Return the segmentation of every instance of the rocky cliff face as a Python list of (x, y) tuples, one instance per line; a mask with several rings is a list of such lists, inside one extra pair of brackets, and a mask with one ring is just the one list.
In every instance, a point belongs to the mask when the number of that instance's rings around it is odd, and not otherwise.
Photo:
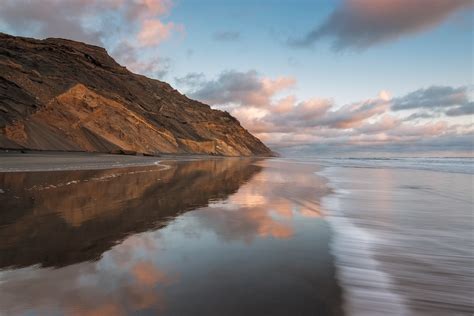
[(103, 48), (63, 39), (51, 39), (40, 40), (11, 36), (0, 33), (0, 148), (46, 150), (105, 152), (128, 151), (151, 154), (168, 153), (188, 153), (236, 156), (271, 155), (271, 151), (259, 140), (242, 127), (236, 119), (226, 112), (211, 109), (208, 105), (192, 100), (181, 94), (166, 83), (132, 73), (114, 61)]

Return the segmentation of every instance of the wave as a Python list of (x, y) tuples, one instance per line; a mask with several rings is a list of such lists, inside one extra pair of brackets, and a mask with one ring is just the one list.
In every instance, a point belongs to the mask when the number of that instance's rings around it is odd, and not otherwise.
[[(341, 197), (350, 192), (336, 187), (331, 182), (329, 185), (333, 191), (331, 195), (324, 197), (322, 201), (326, 214), (326, 218), (332, 228), (336, 233), (330, 248), (335, 257), (337, 269), (337, 278), (344, 290), (344, 310), (347, 315), (394, 315), (398, 316), (410, 314), (404, 297), (395, 291), (391, 276), (381, 270), (372, 246), (377, 243), (378, 237), (354, 225), (349, 218), (345, 217), (339, 203)], [(327, 169), (316, 174), (328, 178)]]
[(419, 158), (384, 158), (373, 157), (369, 158), (295, 158), (294, 161), (301, 161), (317, 163), (324, 167), (330, 167), (335, 166), (339, 167), (360, 168), (387, 168), (406, 169), (425, 170), (434, 171), (455, 173), (474, 174), (474, 158), (472, 157), (445, 158), (441, 157)]

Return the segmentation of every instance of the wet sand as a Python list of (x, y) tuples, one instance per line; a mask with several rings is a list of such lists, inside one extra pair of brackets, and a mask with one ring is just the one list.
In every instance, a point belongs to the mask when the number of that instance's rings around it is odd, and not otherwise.
[(161, 159), (158, 157), (153, 157), (126, 155), (117, 155), (93, 153), (69, 152), (31, 152), (23, 153), (16, 151), (0, 152), (0, 172), (42, 171), (80, 170), (93, 170), (119, 168), (127, 167), (142, 166), (157, 164)]
[[(441, 172), (437, 170), (411, 170), (414, 163), (410, 161), (410, 169), (390, 168), (352, 168), (334, 167), (326, 168), (320, 173), (329, 179), (335, 193), (324, 198), (324, 206), (328, 215), (328, 219), (336, 233), (332, 243), (332, 251), (335, 255), (338, 268), (338, 279), (344, 290), (345, 311), (352, 315), (465, 315), (472, 315), (474, 311), (474, 259), (473, 174), (463, 173), (458, 166), (448, 169), (456, 172)], [(423, 163), (423, 169), (429, 169), (430, 165)], [(438, 169), (439, 162), (434, 169)]]
[[(83, 160), (79, 154), (68, 157), (43, 157), (36, 169), (30, 157), (4, 164), (10, 171), (0, 173), (0, 315), (345, 315), (472, 315), (474, 286), (473, 185), (472, 160), (459, 159), (357, 160), (253, 159), (196, 157), (174, 158), (123, 157), (115, 158), (96, 156)], [(13, 167), (40, 170), (77, 167), (83, 161), (83, 170), (11, 172)], [(124, 167), (109, 169), (122, 163)]]
[(0, 215), (0, 314), (15, 315), (35, 314), (44, 315), (157, 315), (342, 315), (342, 291), (336, 280), (334, 258), (329, 249), (333, 233), (321, 210), (320, 199), (329, 193), (324, 179), (315, 175), (317, 166), (258, 159), (198, 159), (193, 161), (168, 160), (160, 165), (104, 170), (86, 170), (43, 172), (14, 172), (0, 173)]

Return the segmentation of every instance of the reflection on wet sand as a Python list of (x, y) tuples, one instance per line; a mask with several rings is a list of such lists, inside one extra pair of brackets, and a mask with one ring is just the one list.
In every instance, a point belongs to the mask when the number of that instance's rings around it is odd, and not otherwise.
[(306, 174), (308, 167), (289, 164), (285, 163), (267, 162), (265, 172), (255, 175), (251, 182), (241, 188), (237, 194), (230, 196), (228, 200), (222, 203), (211, 203), (209, 207), (200, 209), (197, 221), (207, 230), (212, 230), (225, 240), (243, 240), (248, 243), (259, 237), (271, 237), (283, 239), (291, 238), (295, 232), (293, 218), (302, 218), (321, 217), (319, 199), (328, 192), (324, 182), (312, 174)]
[[(2, 267), (11, 266), (0, 271), (0, 314), (17, 315), (28, 313), (43, 315), (123, 315), (127, 314), (154, 315), (263, 315), (341, 315), (341, 291), (336, 282), (333, 259), (329, 252), (331, 233), (328, 225), (321, 217), (320, 198), (328, 193), (324, 181), (313, 174), (315, 167), (275, 161), (258, 161), (235, 159), (220, 159), (188, 162), (167, 162), (169, 170), (139, 169), (51, 174), (1, 174), (0, 184), (8, 190), (3, 198), (0, 249)], [(76, 180), (74, 184), (58, 186)], [(34, 187), (42, 189), (21, 190)]]
[(251, 160), (226, 159), (228, 160), (207, 160), (188, 162), (165, 162), (170, 167), (165, 170), (160, 166), (125, 169), (53, 172), (0, 173), (0, 188), (6, 192), (0, 195), (0, 267), (17, 266), (26, 266), (36, 264), (44, 266), (62, 266), (87, 260), (98, 259), (103, 252), (130, 234), (162, 227), (171, 219), (182, 212), (207, 204), (209, 200), (224, 197), (236, 191), (240, 185), (250, 178), (262, 168), (254, 165)]

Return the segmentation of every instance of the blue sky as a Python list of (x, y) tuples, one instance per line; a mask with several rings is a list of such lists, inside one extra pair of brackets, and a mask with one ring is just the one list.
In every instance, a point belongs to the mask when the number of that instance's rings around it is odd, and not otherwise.
[(469, 0), (373, 0), (307, 1), (127, 0), (2, 0), (0, 11), (0, 32), (33, 37), (64, 37), (104, 46), (113, 57), (133, 71), (166, 81), (187, 95), (235, 115), (243, 125), (275, 149), (289, 152), (345, 150), (353, 152), (358, 149), (394, 152), (404, 148), (412, 154), (416, 151), (472, 155), (473, 117), (473, 3)]
[[(337, 4), (337, 1), (261, 1), (256, 4), (252, 1), (198, 1), (180, 1), (171, 13), (170, 19), (186, 25), (186, 40), (163, 48), (163, 54), (170, 55), (180, 47), (184, 47), (183, 54), (178, 54), (174, 71), (178, 75), (189, 72), (202, 72), (214, 76), (225, 69), (237, 69), (242, 70), (255, 69), (267, 76), (291, 75), (298, 78), (297, 93), (303, 98), (308, 98), (316, 95), (333, 98), (338, 102), (345, 103), (372, 97), (383, 89), (389, 89), (396, 94), (401, 94), (432, 85), (464, 85), (471, 80), (471, 71), (467, 65), (472, 64), (472, 36), (471, 25), (468, 16), (462, 16), (463, 21), (442, 24), (431, 31), (413, 35), (395, 42), (386, 43), (361, 52), (357, 51), (333, 52), (327, 40), (310, 49), (295, 49), (283, 44), (288, 37), (304, 33), (325, 19)], [(238, 32), (240, 36), (239, 40), (226, 42), (213, 40), (213, 34), (226, 31)], [(194, 51), (192, 58), (186, 58), (185, 52), (189, 49)]]

